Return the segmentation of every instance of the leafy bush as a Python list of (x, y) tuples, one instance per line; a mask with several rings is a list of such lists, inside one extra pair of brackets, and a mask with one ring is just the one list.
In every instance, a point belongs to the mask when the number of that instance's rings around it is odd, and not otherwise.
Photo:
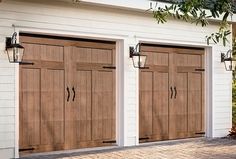
[(233, 102), (232, 111), (232, 119), (233, 125), (236, 125), (236, 80), (234, 80), (232, 86), (233, 84), (232, 91), (232, 98)]
[(228, 136), (234, 139), (236, 138), (236, 126), (234, 124), (233, 127), (231, 129), (231, 131), (230, 131)]
[(235, 106), (236, 103), (233, 103), (232, 112), (232, 119), (233, 125), (236, 125), (236, 104)]

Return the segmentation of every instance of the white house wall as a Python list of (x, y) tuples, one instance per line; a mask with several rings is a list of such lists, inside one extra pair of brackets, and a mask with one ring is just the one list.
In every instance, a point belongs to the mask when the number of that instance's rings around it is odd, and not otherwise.
[[(15, 72), (15, 65), (8, 63), (6, 54), (4, 53), (5, 45), (5, 37), (10, 36), (13, 32), (12, 24), (15, 24), (18, 31), (33, 31), (51, 33), (74, 35), (94, 35), (106, 38), (110, 37), (114, 39), (121, 40), (122, 48), (124, 55), (121, 60), (124, 64), (123, 69), (120, 69), (123, 76), (122, 92), (123, 96), (120, 100), (122, 116), (124, 116), (123, 120), (119, 119), (121, 128), (119, 129), (122, 137), (121, 141), (119, 141), (120, 145), (128, 146), (138, 144), (138, 71), (133, 68), (128, 51), (130, 45), (135, 45), (140, 40), (154, 42), (163, 42), (183, 44), (207, 46), (205, 40), (205, 36), (217, 31), (217, 25), (212, 24), (206, 28), (199, 27), (180, 21), (172, 20), (165, 24), (157, 24), (150, 14), (144, 11), (140, 12), (131, 11), (119, 9), (106, 8), (101, 6), (77, 5), (61, 2), (57, 2), (38, 1), (41, 3), (32, 2), (14, 1), (8, 0), (0, 3), (0, 158), (7, 158), (17, 156), (17, 150), (14, 155), (14, 149), (17, 144), (18, 134), (17, 126), (18, 122), (17, 117), (18, 109), (16, 108), (18, 101), (16, 96), (17, 84), (15, 83), (18, 76)], [(211, 86), (209, 91), (212, 96), (213, 101), (209, 101), (213, 104), (206, 107), (212, 107), (212, 133), (208, 133), (210, 137), (220, 137), (226, 135), (231, 127), (231, 107), (232, 103), (231, 98), (231, 76), (230, 72), (226, 72), (224, 66), (220, 61), (220, 53), (229, 49), (231, 47), (224, 47), (220, 44), (216, 45), (212, 45), (212, 65), (208, 66), (213, 76), (213, 81), (210, 81)]]

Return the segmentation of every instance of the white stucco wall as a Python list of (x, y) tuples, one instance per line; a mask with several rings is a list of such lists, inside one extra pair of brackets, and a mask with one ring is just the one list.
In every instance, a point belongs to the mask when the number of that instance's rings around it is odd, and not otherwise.
[(207, 46), (205, 40), (205, 36), (217, 31), (217, 26), (213, 24), (205, 28), (198, 27), (181, 21), (172, 20), (165, 24), (158, 25), (152, 17), (152, 15), (144, 11), (132, 11), (99, 6), (82, 5), (74, 5), (67, 2), (55, 2), (40, 1), (40, 3), (8, 0), (0, 3), (0, 158), (2, 159), (17, 156), (17, 148), (18, 132), (18, 106), (17, 93), (18, 89), (17, 80), (17, 67), (13, 64), (8, 63), (6, 54), (4, 52), (5, 44), (5, 37), (10, 36), (13, 32), (12, 24), (16, 24), (16, 31), (27, 31), (47, 33), (52, 33), (82, 37), (93, 37), (118, 40), (120, 45), (119, 52), (119, 84), (120, 96), (118, 98), (119, 110), (120, 114), (118, 118), (119, 129), (118, 130), (120, 140), (118, 141), (120, 145), (128, 146), (138, 144), (138, 71), (133, 68), (131, 59), (129, 57), (129, 46), (134, 45), (139, 41), (161, 42), (173, 44), (181, 44), (208, 47), (212, 51), (206, 52), (212, 55), (207, 67), (210, 69), (207, 72), (211, 80), (208, 86), (212, 101), (209, 101), (207, 107), (211, 110), (208, 121), (212, 121), (212, 130), (208, 132), (208, 136), (213, 137), (226, 136), (231, 126), (231, 77), (231, 73), (225, 71), (224, 65), (220, 61), (220, 53), (227, 51), (230, 47), (224, 47), (220, 44)]

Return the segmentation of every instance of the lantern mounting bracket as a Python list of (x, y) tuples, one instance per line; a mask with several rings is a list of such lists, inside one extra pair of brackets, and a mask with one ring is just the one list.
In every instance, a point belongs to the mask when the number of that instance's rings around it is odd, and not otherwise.
[(5, 49), (6, 51), (8, 47), (9, 49), (9, 47), (12, 43), (12, 38), (10, 37), (6, 37), (6, 45)]
[(135, 52), (135, 48), (130, 46), (129, 48), (130, 50), (130, 58), (132, 58), (134, 56)]

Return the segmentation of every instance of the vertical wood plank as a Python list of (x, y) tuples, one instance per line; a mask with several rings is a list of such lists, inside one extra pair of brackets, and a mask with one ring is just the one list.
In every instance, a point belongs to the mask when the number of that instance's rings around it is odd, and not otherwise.
[(92, 75), (91, 71), (77, 71), (76, 78), (77, 80), (76, 84), (75, 89), (77, 93), (77, 97), (75, 100), (76, 103), (74, 111), (77, 112), (76, 118), (76, 122), (77, 121), (75, 126), (77, 127), (76, 131), (79, 136), (77, 138), (77, 142), (84, 141), (90, 141), (91, 139), (91, 129), (92, 123), (91, 121), (92, 115), (91, 111), (92, 107), (92, 100), (91, 102), (92, 96), (92, 85), (91, 83)]
[(140, 72), (140, 111), (139, 116), (140, 114), (140, 128), (139, 130), (140, 138), (144, 138), (148, 136), (152, 135), (152, 124), (153, 102), (153, 73), (151, 72), (146, 72), (142, 71), (144, 72)]
[(169, 104), (169, 82), (168, 73), (163, 73), (155, 72), (154, 75), (154, 84), (153, 91), (154, 95), (153, 102), (153, 135), (157, 135), (161, 137), (160, 138), (168, 136), (168, 132), (169, 122), (168, 118)]
[(173, 99), (173, 104), (170, 110), (170, 119), (171, 117), (170, 124), (170, 137), (171, 139), (182, 138), (186, 137), (187, 131), (187, 125), (188, 119), (187, 121), (188, 111), (188, 73), (176, 73), (175, 76), (175, 86), (177, 91), (177, 95), (176, 98)]
[(40, 69), (31, 69), (23, 68), (25, 69), (21, 69), (20, 76), (20, 115), (20, 123), (20, 147), (28, 147), (29, 145), (36, 146), (40, 144)]
[[(56, 70), (42, 69), (42, 76), (41, 85), (42, 89), (41, 100), (42, 103), (41, 110), (42, 111), (41, 116), (42, 120), (41, 125), (41, 143), (44, 144), (59, 144), (64, 143), (64, 118), (65, 120), (64, 113), (64, 81), (64, 70)], [(43, 80), (46, 79), (48, 80)]]
[(189, 75), (189, 80), (188, 78), (189, 87), (188, 94), (189, 92), (188, 109), (188, 131), (191, 133), (198, 133), (202, 131), (202, 92), (202, 74), (200, 73), (192, 73), (190, 74)]

